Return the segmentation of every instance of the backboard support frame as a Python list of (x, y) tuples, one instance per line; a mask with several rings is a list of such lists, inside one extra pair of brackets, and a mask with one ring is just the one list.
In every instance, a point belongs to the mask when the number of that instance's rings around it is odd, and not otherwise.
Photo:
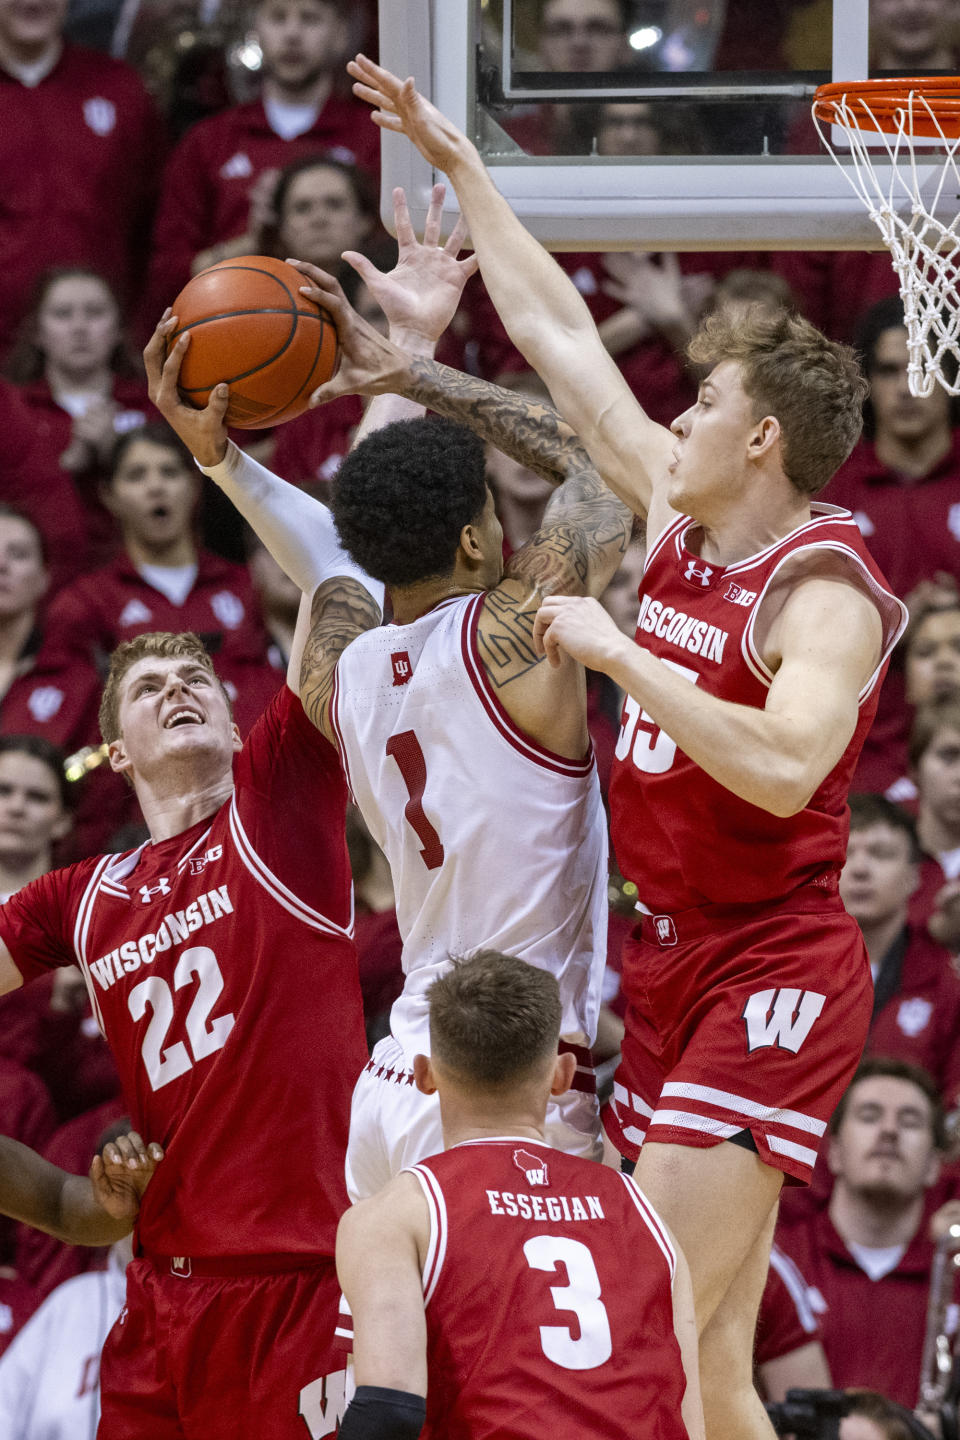
[[(584, 162), (523, 155), (505, 135), (502, 154), (486, 156), (496, 184), (529, 229), (549, 248), (559, 250), (785, 250), (882, 249), (881, 239), (845, 177), (829, 156), (655, 157), (637, 161), (595, 156)], [(397, 74), (415, 76), (419, 87), (460, 127), (473, 134), (475, 109), (477, 0), (380, 0), (380, 50), (382, 62)], [(382, 133), (382, 218), (392, 228), (392, 186), (405, 187), (415, 225), (423, 225), (433, 183), (440, 177), (403, 137)], [(854, 81), (868, 76), (868, 0), (835, 0), (833, 15), (833, 79)], [(452, 228), (458, 211), (451, 191), (444, 209), (444, 229)], [(940, 167), (929, 166), (932, 187)], [(497, 133), (494, 121), (487, 120), (488, 133)]]

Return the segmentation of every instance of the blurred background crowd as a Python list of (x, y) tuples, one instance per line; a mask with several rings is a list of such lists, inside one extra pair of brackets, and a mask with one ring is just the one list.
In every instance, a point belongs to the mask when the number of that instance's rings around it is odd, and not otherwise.
[[(394, 246), (378, 219), (379, 134), (345, 84), (344, 57), (378, 50), (375, 0), (0, 0), (0, 896), (56, 866), (103, 849), (127, 849), (145, 839), (128, 787), (105, 765), (96, 718), (105, 661), (115, 644), (147, 630), (193, 630), (203, 637), (231, 693), (244, 734), (282, 680), (300, 596), (151, 408), (139, 356), (145, 337), (190, 276), (214, 261), (249, 252), (299, 256), (339, 275), (355, 306), (375, 322), (383, 318), (340, 252), (358, 249), (389, 269)], [(911, 613), (858, 772), (842, 892), (865, 937), (877, 989), (867, 1068), (850, 1089), (813, 1188), (787, 1194), (758, 1339), (758, 1382), (774, 1400), (791, 1384), (863, 1386), (916, 1406), (934, 1237), (960, 1210), (955, 1118), (960, 1104), (960, 437), (956, 404), (938, 387), (927, 400), (909, 395), (904, 320), (886, 253), (559, 254), (634, 391), (654, 418), (667, 424), (694, 399), (698, 377), (685, 359), (685, 344), (708, 309), (756, 304), (797, 309), (835, 338), (858, 346), (870, 384), (863, 439), (821, 498), (852, 509), (872, 553)], [(530, 0), (518, 34), (528, 68), (563, 73), (700, 69), (818, 69), (831, 7), (819, 0), (627, 3), (616, 0)], [(79, 972), (63, 971), (0, 1001), (0, 1128), (78, 1173), (123, 1114), (113, 1063), (93, 1021)], [(27, 1439), (82, 1432), (39, 1428), (52, 1391), (42, 1375), (53, 1342), (76, 1354), (74, 1398), (96, 1395), (96, 1354), (123, 1290), (87, 1289), (86, 1325), (52, 1292), (71, 1277), (109, 1272), (106, 1255), (73, 1249), (0, 1219), (0, 1434)], [(529, 154), (682, 155), (745, 146), (741, 132), (723, 138), (710, 107), (552, 104), (501, 108), (502, 132)], [(370, 1042), (382, 1035), (402, 977), (390, 871), (356, 815), (350, 833), (358, 906), (357, 930)], [(324, 496), (362, 412), (351, 396), (269, 432), (239, 432), (234, 438), (292, 483)], [(872, 0), (873, 67), (882, 71), (956, 70), (960, 7), (955, 0)], [(476, 276), (438, 358), (528, 394), (544, 393), (510, 344)], [(535, 533), (549, 494), (547, 484), (494, 450), (488, 467), (509, 553)], [(637, 892), (612, 872), (606, 1003), (597, 1059), (615, 1056), (620, 1039), (619, 950), (633, 921)], [(610, 777), (622, 698), (605, 677), (592, 677), (591, 730), (602, 779)], [(604, 603), (631, 635), (645, 540), (639, 531)], [(763, 123), (785, 151), (811, 148), (804, 122)], [(500, 46), (498, 7), (483, 5), (486, 50)], [(894, 1422), (867, 1404), (864, 1421), (889, 1436)], [(634, 46), (640, 10), (646, 43)]]

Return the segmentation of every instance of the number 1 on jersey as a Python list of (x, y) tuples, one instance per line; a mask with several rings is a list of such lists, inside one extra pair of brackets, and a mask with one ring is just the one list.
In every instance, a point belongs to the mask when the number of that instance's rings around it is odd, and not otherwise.
[(391, 736), (386, 743), (386, 752), (396, 763), (408, 793), (409, 798), (404, 809), (405, 818), (422, 843), (421, 855), (427, 869), (431, 870), (439, 867), (444, 861), (444, 849), (436, 830), (424, 812), (422, 801), (427, 779), (426, 762), (421, 746), (414, 731), (408, 730)]

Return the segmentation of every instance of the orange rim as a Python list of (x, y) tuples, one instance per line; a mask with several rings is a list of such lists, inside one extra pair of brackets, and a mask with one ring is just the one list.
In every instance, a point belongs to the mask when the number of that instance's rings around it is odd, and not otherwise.
[(863, 122), (856, 128), (897, 132), (897, 117), (909, 113), (909, 96), (915, 96), (908, 133), (916, 137), (939, 139), (943, 136), (949, 139), (960, 138), (960, 76), (928, 77), (881, 79), (831, 83), (819, 86), (814, 94), (813, 113), (823, 124), (850, 125), (851, 120), (862, 116)]

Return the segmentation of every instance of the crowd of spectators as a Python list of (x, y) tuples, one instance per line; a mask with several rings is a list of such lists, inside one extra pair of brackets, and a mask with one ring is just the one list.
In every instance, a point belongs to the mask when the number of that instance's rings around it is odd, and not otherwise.
[[(0, 2), (0, 154), (5, 182), (0, 218), (0, 734), (0, 895), (5, 896), (58, 863), (144, 839), (128, 788), (106, 766), (96, 719), (105, 660), (116, 643), (148, 630), (196, 630), (215, 657), (244, 734), (283, 679), (299, 594), (151, 409), (138, 354), (145, 335), (191, 274), (221, 258), (249, 252), (295, 255), (339, 273), (356, 307), (374, 319), (377, 308), (341, 252), (355, 249), (386, 268), (392, 250), (377, 216), (378, 134), (342, 79), (344, 57), (359, 44), (376, 45), (375, 5), (334, 0), (259, 0), (247, 29), (232, 28), (229, 4)], [(960, 416), (943, 390), (915, 400), (906, 385), (906, 331), (887, 257), (844, 253), (751, 254), (561, 254), (611, 353), (652, 416), (668, 424), (695, 397), (697, 381), (684, 347), (711, 306), (791, 306), (861, 351), (870, 386), (863, 439), (821, 498), (851, 509), (877, 561), (912, 613), (859, 768), (842, 896), (863, 931), (877, 989), (867, 1062), (834, 1120), (829, 1147), (810, 1192), (787, 1194), (758, 1333), (758, 1385), (775, 1401), (792, 1385), (869, 1386), (914, 1407), (935, 1227), (959, 1193), (954, 1162), (960, 1086), (960, 585)], [(66, 971), (0, 1001), (0, 1128), (78, 1173), (123, 1114), (115, 1073), (77, 972)], [(654, 154), (703, 149), (703, 133), (664, 110), (636, 102), (587, 112), (546, 105), (518, 118), (511, 135), (534, 154), (560, 145), (580, 149), (576, 128), (588, 117), (601, 154)], [(350, 833), (368, 1038), (374, 1044), (400, 986), (399, 944), (389, 870), (355, 814)], [(61, 1282), (107, 1266), (107, 1255), (74, 1250), (0, 1219), (0, 1352)], [(362, 415), (361, 401), (348, 396), (269, 433), (236, 435), (290, 482), (324, 493)], [(551, 70), (616, 70), (629, 8), (614, 0), (545, 0), (540, 7), (540, 63)], [(30, 1439), (23, 1398), (67, 1315), (114, 1305), (123, 1257), (111, 1256), (109, 1288), (73, 1291), (0, 1366), (0, 1431)], [(474, 278), (440, 358), (505, 385), (542, 396)], [(543, 481), (493, 450), (487, 468), (510, 551), (537, 529), (549, 493)], [(618, 956), (638, 896), (612, 874), (609, 971), (599, 1059), (614, 1055), (620, 1038)], [(609, 776), (622, 697), (599, 677), (591, 690), (591, 728), (602, 777)], [(604, 603), (632, 635), (644, 549), (639, 532)], [(887, 16), (896, 0), (874, 1), (879, 65), (900, 66)], [(96, 1386), (92, 1330), (76, 1339), (80, 1398)], [(770, 6), (784, 46), (813, 0)], [(234, 58), (239, 37), (258, 57), (257, 79)], [(726, 31), (713, 29), (713, 64)]]

